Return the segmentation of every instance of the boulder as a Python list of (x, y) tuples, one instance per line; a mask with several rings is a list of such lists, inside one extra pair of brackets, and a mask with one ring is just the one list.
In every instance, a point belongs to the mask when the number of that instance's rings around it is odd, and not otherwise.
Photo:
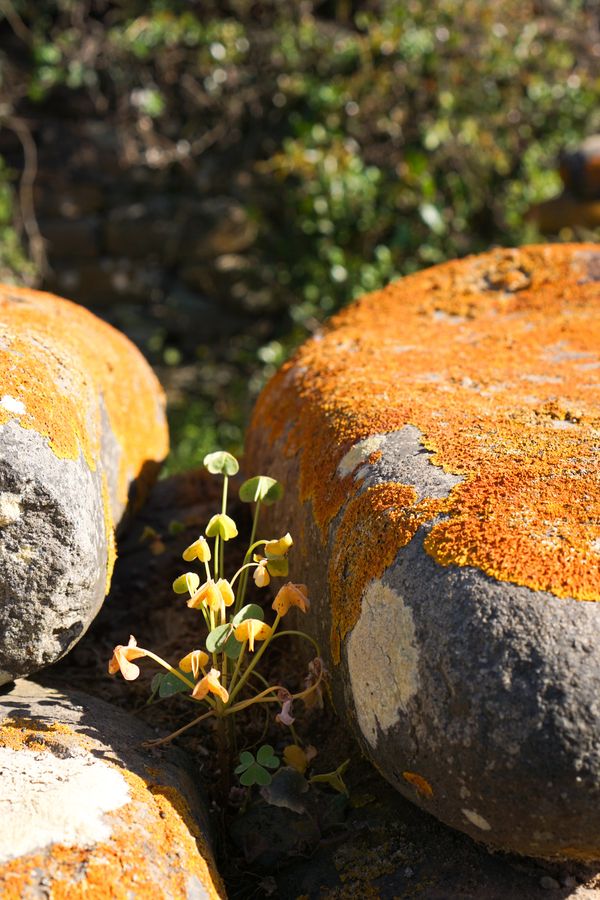
[(141, 743), (154, 735), (150, 729), (111, 705), (78, 692), (60, 692), (20, 680), (10, 692), (0, 697), (0, 765), (3, 815), (0, 824), (0, 895), (7, 900), (21, 900), (43, 896), (80, 898), (137, 897), (207, 900), (226, 896), (214, 866), (205, 809), (196, 789), (197, 775), (184, 755), (174, 749), (152, 756), (140, 750)]
[(84, 632), (98, 610), (109, 586), (115, 556), (114, 533), (130, 499), (139, 504), (155, 477), (168, 448), (163, 392), (143, 357), (125, 337), (81, 307), (51, 295), (8, 286), (0, 288), (0, 666), (0, 684), (48, 665), (64, 654)]
[(307, 342), (267, 386), (257, 402), (247, 440), (246, 470), (267, 473), (284, 482), (288, 502), (271, 507), (270, 530), (291, 531), (298, 545), (291, 557), (291, 578), (307, 583), (314, 607), (302, 624), (317, 635), (332, 673), (334, 695), (368, 757), (399, 791), (442, 821), (491, 846), (541, 858), (600, 859), (600, 603), (600, 284), (600, 252), (596, 245), (557, 245), (494, 251), (415, 274), (365, 297), (332, 319), (323, 332)]

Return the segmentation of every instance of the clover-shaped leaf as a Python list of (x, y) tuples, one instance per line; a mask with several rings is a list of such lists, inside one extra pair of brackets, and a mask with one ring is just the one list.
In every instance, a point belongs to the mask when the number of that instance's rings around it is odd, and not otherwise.
[(244, 502), (261, 502), (267, 505), (271, 505), (278, 501), (283, 495), (283, 486), (274, 479), (267, 476), (256, 476), (244, 482), (240, 488), (239, 493), (240, 500)]
[(245, 786), (251, 786), (255, 784), (263, 786), (269, 785), (272, 780), (272, 776), (266, 769), (277, 769), (280, 763), (279, 759), (274, 754), (272, 745), (264, 745), (259, 748), (255, 759), (253, 754), (248, 751), (243, 751), (240, 755), (240, 763), (236, 768), (234, 773), (240, 775), (240, 783)]
[(232, 620), (232, 625), (236, 627), (249, 619), (255, 619), (259, 621), (264, 621), (264, 613), (262, 608), (256, 604), (249, 604), (240, 609), (239, 611)]
[(231, 624), (226, 623), (213, 629), (208, 635), (206, 641), (206, 648), (209, 653), (220, 653), (224, 652), (229, 659), (237, 659), (240, 653), (242, 645), (235, 637), (233, 633)]
[(188, 593), (193, 594), (198, 589), (200, 582), (199, 576), (193, 572), (188, 572), (175, 579), (172, 586), (175, 593), (180, 594)]
[(190, 691), (190, 687), (185, 684), (182, 680), (170, 672), (167, 672), (163, 674), (159, 687), (159, 697), (163, 698), (175, 695), (176, 694)]
[(223, 513), (212, 516), (205, 530), (207, 537), (214, 537), (218, 536), (226, 541), (236, 537), (238, 533), (236, 524), (231, 517)]
[(234, 476), (239, 470), (239, 463), (233, 455), (225, 451), (218, 451), (209, 454), (204, 457), (203, 464), (211, 474), (222, 474), (228, 476)]

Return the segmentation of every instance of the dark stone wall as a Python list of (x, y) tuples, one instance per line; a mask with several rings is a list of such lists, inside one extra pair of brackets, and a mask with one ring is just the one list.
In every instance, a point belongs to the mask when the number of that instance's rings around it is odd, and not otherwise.
[[(176, 345), (184, 358), (193, 354), (199, 342), (217, 342), (245, 329), (257, 313), (268, 312), (273, 293), (264, 289), (253, 252), (260, 228), (248, 209), (249, 178), (241, 160), (224, 160), (220, 154), (207, 155), (189, 165), (160, 148), (135, 143), (130, 133), (121, 132), (115, 117), (73, 119), (67, 110), (64, 117), (40, 118), (28, 123), (39, 152), (34, 187), (35, 216), (45, 243), (48, 267), (38, 286), (81, 303), (128, 333), (155, 362), (160, 362), (160, 349), (166, 345)], [(23, 167), (21, 147), (10, 131), (0, 133), (0, 153), (17, 175)]]

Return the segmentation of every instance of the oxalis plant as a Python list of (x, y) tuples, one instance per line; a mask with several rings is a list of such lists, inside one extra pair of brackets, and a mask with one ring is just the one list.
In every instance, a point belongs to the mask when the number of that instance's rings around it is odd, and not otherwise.
[[(264, 609), (256, 603), (245, 603), (250, 573), (257, 588), (266, 588), (273, 578), (285, 578), (288, 574), (288, 554), (293, 543), (290, 533), (275, 539), (257, 538), (261, 507), (276, 503), (283, 494), (282, 486), (273, 477), (257, 476), (244, 482), (239, 490), (239, 499), (254, 506), (251, 536), (241, 566), (227, 578), (225, 545), (238, 536), (237, 524), (227, 513), (229, 478), (239, 472), (239, 463), (230, 453), (219, 451), (205, 457), (204, 464), (210, 473), (223, 479), (221, 511), (211, 517), (202, 535), (183, 551), (183, 560), (199, 565), (201, 575), (194, 571), (185, 572), (173, 581), (174, 593), (187, 597), (187, 606), (199, 613), (203, 646), (188, 651), (174, 666), (149, 649), (138, 646), (132, 635), (128, 644), (115, 647), (108, 669), (111, 675), (120, 671), (125, 680), (135, 680), (141, 672), (134, 660), (146, 657), (159, 664), (165, 671), (156, 674), (152, 683), (153, 696), (166, 697), (179, 693), (186, 693), (203, 711), (188, 723), (167, 737), (151, 742), (156, 745), (172, 740), (190, 728), (210, 718), (215, 719), (222, 784), (227, 793), (236, 737), (234, 723), (237, 714), (257, 704), (279, 704), (278, 721), (293, 729), (292, 703), (302, 699), (308, 706), (320, 695), (323, 670), (318, 644), (302, 631), (281, 628), (282, 621), (293, 606), (305, 614), (310, 606), (305, 585), (288, 582), (280, 587), (272, 604), (274, 620), (266, 623)], [(317, 656), (310, 664), (304, 690), (293, 694), (280, 684), (270, 684), (259, 671), (262, 658), (275, 640), (299, 636), (313, 643)], [(270, 745), (259, 750), (257, 761), (242, 753), (236, 775), (248, 772), (256, 782), (264, 784), (268, 769), (278, 766)]]

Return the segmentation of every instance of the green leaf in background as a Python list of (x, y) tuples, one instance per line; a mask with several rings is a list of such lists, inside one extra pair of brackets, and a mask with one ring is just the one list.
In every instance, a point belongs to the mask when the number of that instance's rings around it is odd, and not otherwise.
[(283, 488), (281, 484), (271, 477), (265, 476), (256, 476), (242, 483), (239, 492), (239, 497), (244, 502), (256, 502), (260, 501), (266, 505), (271, 505), (278, 501), (283, 495)]
[(211, 474), (220, 474), (230, 476), (234, 476), (239, 470), (239, 463), (233, 455), (225, 451), (219, 451), (208, 454), (204, 458), (203, 464)]

